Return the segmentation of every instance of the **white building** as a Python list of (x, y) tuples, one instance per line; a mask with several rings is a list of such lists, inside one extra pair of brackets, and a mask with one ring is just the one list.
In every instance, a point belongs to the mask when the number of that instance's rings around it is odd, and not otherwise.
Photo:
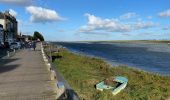
[(4, 33), (4, 42), (6, 42), (11, 43), (16, 41), (18, 32), (17, 33), (18, 29), (18, 25), (16, 24), (18, 24), (16, 18), (14, 16), (10, 15), (9, 11), (7, 11), (3, 13), (1, 11), (0, 14), (0, 23), (3, 27)]

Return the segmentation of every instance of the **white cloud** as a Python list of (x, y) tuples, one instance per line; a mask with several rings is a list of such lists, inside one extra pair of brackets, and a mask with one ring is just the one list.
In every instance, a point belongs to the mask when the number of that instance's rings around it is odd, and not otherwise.
[(143, 33), (139, 33), (136, 35), (143, 36), (149, 36), (150, 34), (150, 36), (154, 34), (150, 32), (145, 32)]
[(120, 16), (120, 19), (128, 19), (132, 18), (137, 17), (137, 14), (133, 12), (128, 12), (130, 13), (127, 13), (123, 15)]
[[(82, 33), (86, 34), (99, 35), (105, 36), (109, 36), (110, 34), (110, 32), (97, 31), (90, 31), (88, 32), (84, 32)], [(78, 31), (78, 33), (79, 33), (79, 32)]]
[(125, 36), (131, 36), (133, 34), (127, 33), (123, 33), (120, 35)]
[(170, 30), (170, 26), (165, 26), (167, 27), (163, 27), (162, 30)]
[(42, 21), (42, 23), (46, 22), (59, 21), (65, 19), (61, 17), (60, 17), (58, 13), (54, 10), (44, 8), (40, 7), (30, 6), (28, 7), (26, 7), (27, 13), (28, 11), (31, 15), (30, 20), (33, 22), (41, 23)]
[(103, 19), (99, 17), (97, 17), (93, 15), (87, 13), (87, 14), (84, 15), (86, 16), (88, 20), (87, 25), (81, 26), (78, 31), (80, 33), (104, 33), (102, 34), (106, 33), (119, 32), (129, 32), (135, 30), (145, 29), (157, 26), (158, 24), (151, 22), (146, 22), (141, 20), (137, 22), (133, 22), (123, 23), (116, 19)]
[(99, 30), (109, 32), (127, 32), (131, 30), (131, 29), (130, 25), (120, 23), (118, 20), (114, 19), (102, 19), (99, 17), (97, 17), (93, 15), (87, 13), (87, 14), (84, 15), (88, 18), (88, 24), (84, 26), (83, 26), (78, 30), (83, 33), (87, 32), (91, 32), (97, 30)]
[(15, 5), (19, 5), (23, 6), (30, 5), (32, 2), (32, 0), (0, 0), (0, 3), (9, 4)]
[(145, 29), (153, 27), (159, 25), (157, 24), (152, 22), (148, 22), (140, 21), (141, 22), (137, 22), (134, 26), (135, 29)]
[(170, 17), (170, 10), (165, 10), (167, 11), (160, 12), (158, 15), (161, 17)]
[(146, 17), (149, 19), (150, 19), (154, 18), (151, 16)]
[(9, 9), (9, 13), (13, 16), (16, 17), (17, 16), (17, 12), (12, 9)]

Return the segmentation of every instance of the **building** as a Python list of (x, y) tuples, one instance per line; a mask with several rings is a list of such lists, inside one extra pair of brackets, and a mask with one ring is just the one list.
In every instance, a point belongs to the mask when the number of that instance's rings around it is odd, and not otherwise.
[(22, 34), (18, 35), (17, 40), (17, 41), (24, 42), (28, 42), (32, 41), (32, 39), (33, 37), (29, 35), (20, 35)]
[(3, 44), (4, 44), (4, 34), (3, 29), (3, 25), (0, 24), (0, 45)]
[(10, 14), (9, 11), (6, 11), (3, 13), (4, 12), (0, 12), (0, 23), (3, 27), (4, 37), (3, 41), (4, 40), (3, 42), (6, 42), (11, 43), (16, 41), (18, 33), (18, 23), (15, 17)]
[(22, 37), (23, 37), (25, 42), (29, 42), (29, 37), (31, 36), (27, 35), (22, 35)]

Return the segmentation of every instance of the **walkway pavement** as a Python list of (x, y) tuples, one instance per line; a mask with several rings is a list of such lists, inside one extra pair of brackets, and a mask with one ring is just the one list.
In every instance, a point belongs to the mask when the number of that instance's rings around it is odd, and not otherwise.
[(13, 57), (6, 59), (0, 59), (0, 100), (54, 100), (55, 96), (55, 94), (53, 91), (53, 86), (51, 81), (50, 80), (50, 76), (44, 63), (43, 60), (40, 50), (40, 44), (37, 45), (37, 49), (36, 51), (28, 50), (22, 50), (16, 53)]

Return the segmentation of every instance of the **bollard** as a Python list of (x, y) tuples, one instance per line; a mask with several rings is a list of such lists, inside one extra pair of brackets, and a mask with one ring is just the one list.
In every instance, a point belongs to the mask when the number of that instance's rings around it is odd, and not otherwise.
[(15, 53), (15, 49), (13, 49), (14, 54)]
[(43, 58), (45, 61), (47, 59), (44, 55)]
[(41, 49), (43, 46), (42, 41), (41, 43)]
[(48, 59), (44, 59), (44, 62), (47, 63), (48, 63)]
[(50, 71), (51, 69), (51, 64), (49, 63), (47, 63), (47, 70)]
[(43, 58), (44, 60), (47, 59), (44, 55)]
[(43, 54), (43, 58), (46, 58), (45, 54)]
[(10, 57), (9, 51), (7, 51), (7, 56)]
[(56, 79), (56, 74), (54, 70), (51, 70), (51, 79), (52, 81)]

